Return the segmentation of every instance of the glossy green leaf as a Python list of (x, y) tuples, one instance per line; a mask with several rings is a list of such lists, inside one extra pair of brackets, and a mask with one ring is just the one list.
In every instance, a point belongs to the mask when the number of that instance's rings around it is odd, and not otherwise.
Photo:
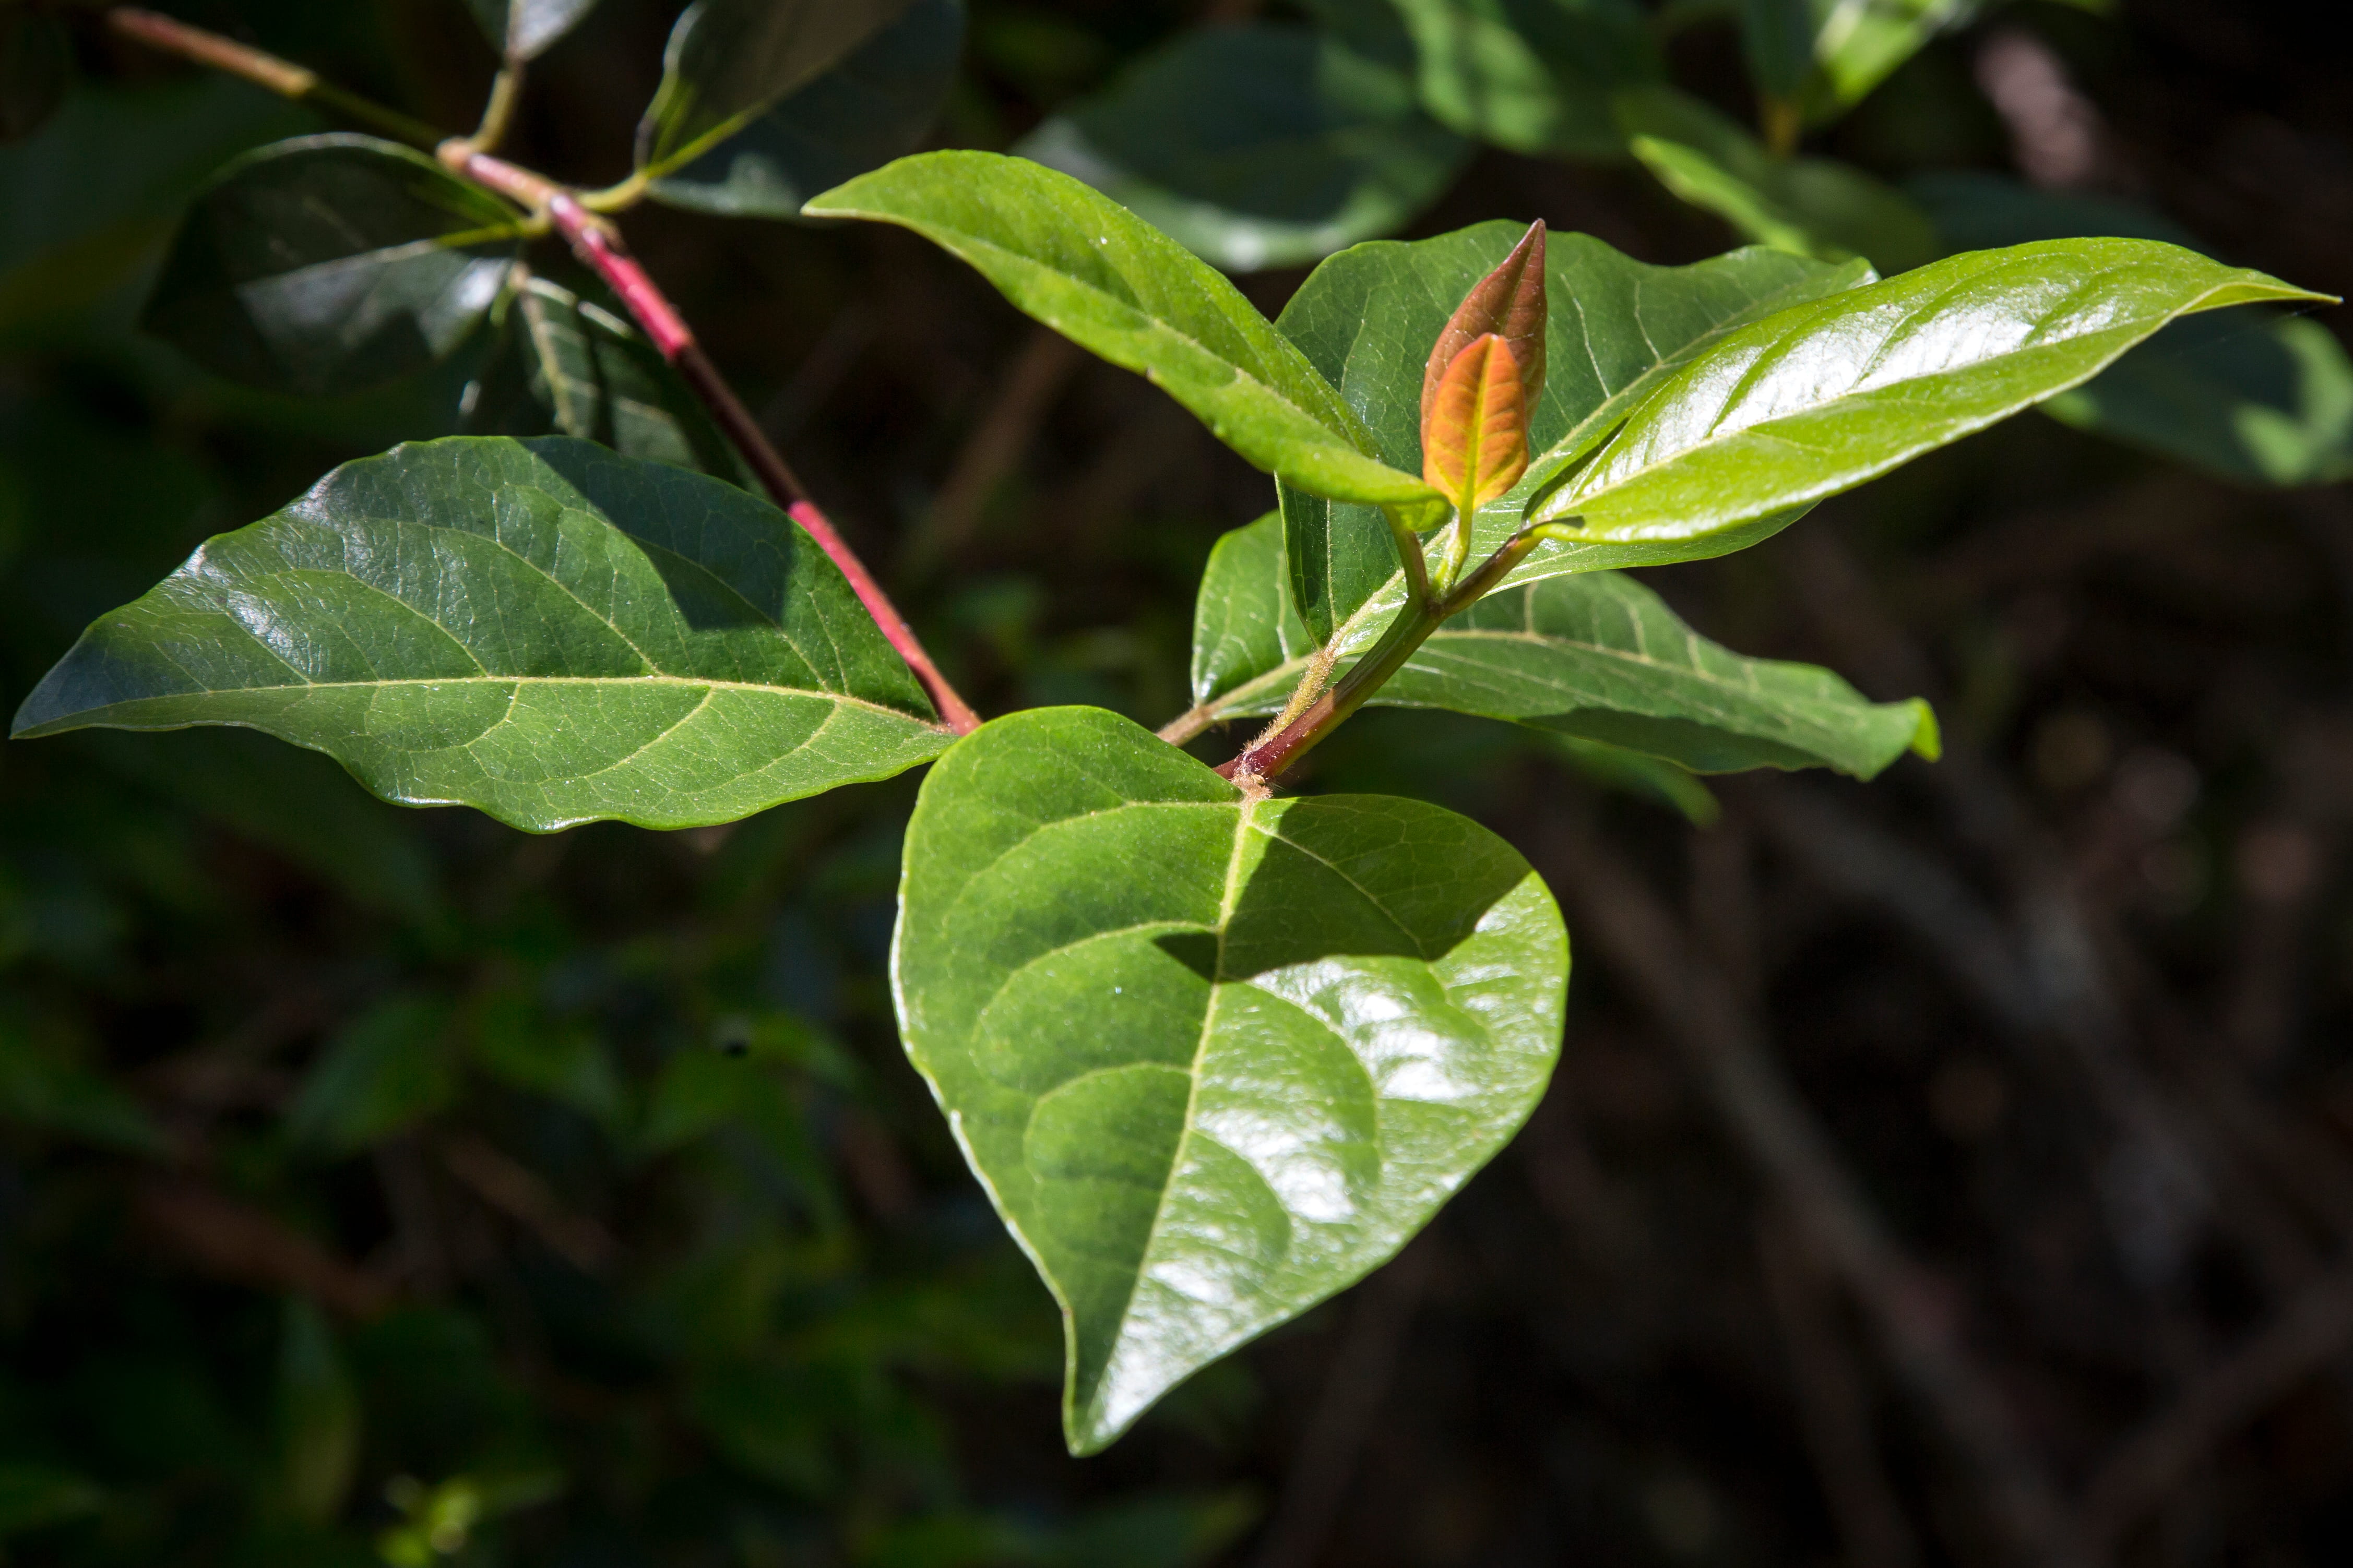
[(867, 218), (908, 226), (968, 261), (1026, 312), (1111, 362), (1146, 374), (1246, 459), (1314, 493), (1373, 503), (1419, 504), (1432, 494), (1419, 479), (1418, 449), (1402, 470), (1377, 458), (1371, 437), (1347, 402), (1229, 281), (1163, 233), (1076, 179), (1029, 161), (955, 151), (911, 156), (818, 198), (805, 209), (810, 216)]
[(577, 25), (595, 6), (598, 0), (467, 0), (488, 38), (507, 60), (520, 62), (535, 58)]
[(1864, 97), (1939, 33), (1967, 23), (1979, 10), (1978, 0), (1743, 0), (1742, 20), (1751, 73), (1762, 96), (1794, 106), (1811, 122), (1832, 120)]
[(1595, 456), (1535, 509), (1538, 519), (1578, 518), (1588, 540), (1692, 543), (1852, 487), (2085, 381), (2161, 327), (2184, 315), (2238, 303), (2323, 298), (2260, 273), (2224, 267), (2183, 249), (2145, 240), (2058, 241), (1962, 254), (1882, 282), (1778, 313), (1721, 341), (1661, 386)]
[(1409, 78), (1297, 26), (1263, 24), (1188, 30), (1134, 66), (1110, 89), (1050, 118), (1015, 149), (1017, 153), (1082, 179), (1223, 269), (1240, 271), (1310, 262), (1357, 240), (1393, 231), (1437, 197), (1469, 159), (1473, 144), (1421, 115)]
[(1678, 198), (1719, 216), (1748, 240), (1830, 261), (1865, 257), (1883, 274), (1908, 269), (1938, 254), (1936, 233), (1927, 216), (1900, 192), (1844, 163), (1823, 159), (1776, 157), (1745, 130), (1696, 99), (1665, 87), (1621, 93), (1615, 106), (1633, 154)]
[(36, 736), (97, 724), (127, 730), (241, 723), (334, 756), (378, 795), (405, 804), (470, 804), (515, 826), (544, 831), (605, 816), (668, 828), (723, 821), (844, 784), (886, 777), (937, 753), (945, 741), (912, 677), (819, 549), (768, 503), (704, 476), (623, 458), (583, 441), (459, 438), (419, 444), (342, 467), (279, 514), (206, 543), (155, 591), (98, 621), (24, 701), (14, 732)]
[(1186, 1375), (1354, 1281), (1389, 1257), (1511, 1136), (1540, 1096), (1558, 1049), (1568, 952), (1551, 896), (1516, 852), (1474, 824), (1428, 804), (1371, 795), (1249, 801), (1209, 770), (1124, 720), (1098, 710), (1060, 708), (999, 719), (959, 743), (926, 778), (907, 837), (892, 976), (903, 1040), (945, 1110), (972, 1166), (1064, 1310), (1066, 1331), (1065, 1432), (1074, 1453), (1101, 1449)]
[(638, 129), (637, 165), (650, 175), (665, 175), (685, 167), (784, 99), (810, 83), (906, 11), (912, 0), (695, 0), (677, 22), (667, 47), (662, 81)]
[(1660, 69), (1637, 7), (1622, 0), (1394, 0), (1417, 46), (1421, 100), (1435, 118), (1450, 127), (1514, 151), (1614, 160), (1623, 152), (1609, 114), (1609, 95), (1618, 89), (1655, 77)]
[(335, 133), (280, 142), (236, 159), (198, 198), (183, 223), (142, 322), (214, 373), (251, 386), (305, 396), (341, 395), (373, 388), (447, 357), (472, 334), (494, 304), (518, 244), (520, 216), (496, 197), (449, 174), (422, 153), (365, 136)]
[[(2165, 329), (2094, 379), (2042, 405), (2055, 418), (2123, 440), (2235, 482), (2287, 486), (2328, 483), (2353, 477), (2353, 363), (2334, 334), (2316, 321), (2271, 311), (2250, 310), (2179, 321)], [(2004, 176), (1978, 173), (1916, 176), (1906, 187), (1932, 216), (1947, 246), (1957, 249), (2093, 235), (2128, 236), (2199, 247), (2192, 237), (2164, 216), (2129, 202), (2038, 188)]]
[(614, 313), (542, 278), (529, 275), (501, 303), (497, 346), (462, 403), (463, 427), (470, 434), (533, 436), (554, 432), (596, 441), (630, 457), (665, 462), (742, 483), (745, 473), (736, 453), (690, 387), (634, 326)]
[(20, 3), (0, 10), (0, 143), (25, 139), (45, 125), (62, 105), (72, 77), (73, 61), (70, 41), (58, 17)]
[[(1872, 703), (1833, 673), (1816, 667), (1743, 658), (1695, 634), (1650, 589), (1620, 573), (1598, 572), (1556, 576), (1501, 590), (1446, 622), (1371, 700), (1375, 706), (1439, 709), (1532, 725), (1658, 757), (1695, 772), (1824, 766), (1867, 778), (1912, 748), (1933, 757), (1939, 748), (1935, 721), (1925, 702)], [(1219, 720), (1278, 712), (1303, 673), (1314, 646), (1281, 602), (1277, 531), (1265, 519), (1222, 540), (1205, 576), (1196, 615), (1194, 698)], [(1351, 643), (1359, 650), (1372, 640), (1373, 628)]]
[[(1767, 250), (1743, 250), (1683, 268), (1649, 267), (1585, 235), (1554, 234), (1549, 240), (1546, 273), (1551, 307), (1546, 380), (1530, 427), (1536, 456), (1515, 490), (1482, 511), (1482, 540), (1507, 536), (1533, 489), (1586, 454), (1678, 364), (1735, 327), (1783, 307), (1849, 287), (1863, 273), (1858, 266), (1837, 268)], [(1420, 468), (1419, 409), (1428, 354), (1466, 292), (1507, 256), (1525, 232), (1517, 223), (1491, 222), (1420, 242), (1368, 242), (1321, 265), (1294, 295), (1277, 321), (1281, 331), (1334, 384), (1373, 435), (1375, 453), (1390, 464)], [(1373, 508), (1333, 504), (1286, 483), (1280, 489), (1293, 584), (1302, 620), (1313, 636), (1324, 640), (1398, 575), (1387, 521)]]
[(917, 145), (934, 123), (957, 67), (965, 28), (965, 0), (913, 0), (904, 12), (864, 40), (831, 68), (782, 99), (702, 155), (651, 183), (649, 193), (667, 205), (726, 216), (796, 219), (808, 197), (899, 157)]

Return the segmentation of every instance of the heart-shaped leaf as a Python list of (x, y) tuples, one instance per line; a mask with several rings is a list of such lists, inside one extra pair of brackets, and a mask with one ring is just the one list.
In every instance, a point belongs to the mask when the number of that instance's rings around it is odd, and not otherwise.
[(499, 296), (520, 241), (521, 214), (413, 150), (360, 134), (331, 134), (278, 142), (233, 160), (198, 197), (185, 219), (141, 321), (215, 374), (265, 390), (311, 396), (353, 394), (446, 359), (474, 332)]
[(694, 0), (676, 24), (667, 47), (662, 81), (638, 129), (637, 163), (642, 173), (658, 177), (680, 170), (749, 124), (770, 107), (811, 82), (903, 13), (912, 0)]
[(1124, 720), (1096, 709), (1035, 710), (992, 722), (957, 744), (927, 776), (908, 831), (892, 974), (902, 1037), (987, 1190), (1063, 1308), (1066, 1329), (1065, 1433), (1074, 1453), (1101, 1449), (1183, 1377), (1360, 1278), (1390, 1256), (1516, 1131), (1542, 1092), (1559, 1047), (1567, 956), (1566, 934), (1550, 894), (1516, 852), (1477, 825), (1428, 804), (1373, 795), (1250, 801), (1214, 773)]
[(57, 17), (23, 4), (0, 9), (0, 142), (22, 140), (41, 128), (62, 104), (72, 78), (73, 58), (70, 41)]
[[(2263, 310), (2182, 321), (2164, 329), (2091, 381), (2044, 404), (2044, 411), (2072, 425), (2111, 436), (2238, 483), (2289, 486), (2329, 483), (2353, 477), (2353, 362), (2332, 332), (2312, 320)], [(2195, 238), (2161, 215), (2126, 201), (2033, 187), (2004, 175), (1946, 173), (1908, 181), (1906, 189), (1930, 214), (1948, 247), (1978, 248), (2042, 239), (2102, 235), (2157, 239), (2201, 249)]]
[(1409, 78), (1303, 28), (1260, 24), (1187, 30), (1131, 68), (1110, 89), (1062, 110), (1022, 141), (1016, 152), (1084, 180), (1219, 267), (1232, 271), (1301, 264), (1402, 225), (1440, 194), (1468, 159), (1473, 145), (1419, 113)]
[(1113, 363), (1146, 374), (1247, 460), (1315, 494), (1379, 504), (1421, 504), (1432, 494), (1419, 478), (1419, 450), (1408, 447), (1403, 471), (1373, 457), (1373, 439), (1342, 396), (1228, 280), (1161, 232), (1076, 179), (1028, 161), (971, 151), (912, 155), (819, 197), (804, 209), (811, 216), (867, 218), (908, 226), (971, 263), (1019, 309)]
[[(1676, 366), (1735, 327), (1788, 305), (1848, 288), (1868, 272), (1857, 264), (1838, 268), (1768, 250), (1744, 250), (1680, 268), (1654, 267), (1631, 259), (1588, 236), (1555, 234), (1547, 241), (1546, 270), (1551, 305), (1545, 385), (1530, 417), (1530, 438), (1539, 454), (1514, 492), (1482, 511), (1479, 548), (1491, 549), (1516, 526), (1525, 496), (1586, 454)], [(1334, 385), (1372, 434), (1374, 453), (1390, 465), (1420, 466), (1419, 400), (1431, 347), (1470, 290), (1504, 261), (1525, 237), (1522, 226), (1494, 221), (1420, 242), (1369, 242), (1335, 256), (1317, 268), (1286, 305), (1277, 327)], [(1400, 582), (1389, 525), (1374, 508), (1331, 503), (1287, 483), (1280, 488), (1293, 591), (1303, 621), (1317, 639), (1327, 639), (1386, 586)]]
[(469, 0), (469, 5), (492, 45), (509, 62), (519, 63), (533, 58), (575, 27), (594, 7), (598, 0)]
[[(1934, 718), (1925, 702), (1873, 703), (1835, 674), (1818, 667), (1744, 658), (1695, 634), (1651, 589), (1619, 573), (1599, 572), (1553, 577), (1496, 592), (1440, 626), (1370, 700), (1373, 706), (1438, 709), (1525, 723), (1653, 756), (1697, 772), (1825, 766), (1860, 777), (1873, 777), (1910, 749), (1934, 758), (1940, 743)], [(1289, 610), (1282, 587), (1279, 534), (1273, 520), (1264, 519), (1221, 540), (1204, 577), (1196, 610), (1193, 668), (1197, 724), (1277, 712), (1304, 671), (1315, 646)], [(1352, 638), (1347, 652), (1360, 652), (1376, 641), (1387, 617)]]
[(932, 127), (958, 64), (965, 27), (964, 0), (913, 0), (902, 14), (860, 44), (839, 61), (747, 122), (741, 131), (683, 166), (651, 182), (649, 195), (667, 205), (733, 216), (797, 219), (807, 198), (911, 151)]
[(843, 784), (886, 777), (936, 754), (946, 742), (913, 678), (822, 551), (776, 509), (737, 488), (666, 465), (632, 460), (583, 441), (458, 437), (406, 447), (340, 468), (272, 518), (209, 541), (155, 590), (97, 622), (24, 700), (13, 732), (32, 737), (90, 726), (150, 730), (212, 723), (246, 725), (334, 756), (380, 796), (409, 805), (469, 804), (517, 826), (543, 832), (604, 816), (666, 828), (722, 822)]
[(504, 302), (499, 341), (482, 374), (467, 391), (462, 414), (468, 434), (528, 436), (555, 433), (593, 440), (630, 457), (674, 464), (741, 483), (744, 478), (740, 458), (674, 368), (631, 325), (615, 314), (542, 278), (527, 275)]
[(1608, 108), (1612, 90), (1657, 76), (1659, 67), (1638, 8), (1623, 0), (1394, 0), (1417, 45), (1421, 98), (1434, 117), (1450, 127), (1514, 151), (1614, 160), (1622, 153)]
[(1851, 488), (2089, 379), (2161, 327), (2184, 315), (2244, 302), (2327, 299), (2254, 271), (2228, 268), (2176, 247), (2136, 239), (2040, 243), (1959, 255), (1872, 286), (1779, 312), (1718, 342), (1662, 385), (1590, 460), (1535, 509), (1538, 520), (1579, 517), (1589, 539), (1691, 542)]

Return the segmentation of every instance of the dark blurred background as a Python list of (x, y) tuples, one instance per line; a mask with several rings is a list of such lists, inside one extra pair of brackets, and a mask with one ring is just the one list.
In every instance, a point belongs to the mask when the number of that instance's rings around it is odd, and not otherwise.
[[(1057, 1323), (897, 1050), (883, 970), (910, 777), (669, 837), (606, 825), (534, 839), (470, 814), (380, 805), (326, 761), (240, 731), (82, 735), (5, 748), (0, 796), (0, 1552), (36, 1564), (1263, 1565), (2149, 1563), (2295, 1568), (2346, 1561), (2353, 1505), (2353, 492), (2238, 490), (2030, 415), (1905, 469), (1740, 557), (1645, 574), (1702, 630), (1746, 652), (1823, 661), (1878, 697), (1929, 696), (1951, 750), (1866, 786), (1810, 776), (1718, 780), (1715, 826), (1595, 784), (1501, 726), (1387, 713), (1352, 723), (1300, 784), (1418, 794), (1472, 813), (1525, 850), (1561, 897), (1578, 945), (1563, 1065), (1532, 1126), (1397, 1265), (1187, 1385), (1103, 1458), (1061, 1451)], [(1157, 724), (1184, 708), (1191, 590), (1213, 540), (1271, 506), (1271, 488), (1147, 385), (1042, 335), (958, 264), (900, 231), (729, 222), (645, 207), (625, 227), (804, 476), (982, 710), (1088, 701)], [(290, 402), (227, 387), (130, 329), (141, 286), (190, 190), (230, 153), (324, 122), (77, 26), (81, 80), (57, 121), (0, 153), (0, 654), (10, 708), (88, 621), (348, 458), (451, 428), (464, 365), (357, 403)], [(2025, 3), (1940, 38), (1818, 148), (1877, 171), (2032, 168), (2037, 124), (1978, 89), (1994, 39), (2026, 37), (2061, 66), (2096, 154), (2073, 178), (2162, 209), (2236, 260), (2322, 290), (2353, 292), (2353, 24), (2343, 7), (2266, 0), (2125, 0), (2113, 16)], [(1254, 8), (1162, 0), (975, 0), (965, 68), (934, 142), (1000, 148), (1172, 31)], [(471, 124), (495, 63), (458, 0), (200, 0), (174, 8), (455, 129)], [(608, 0), (535, 69), (514, 156), (590, 184), (620, 175), (676, 5)], [(1484, 153), (1412, 233), (1537, 216), (1662, 263), (1735, 243), (1642, 175)], [(1746, 115), (1736, 37), (1702, 23), (1674, 44), (1681, 76)], [(1243, 280), (1271, 311), (1302, 274)]]

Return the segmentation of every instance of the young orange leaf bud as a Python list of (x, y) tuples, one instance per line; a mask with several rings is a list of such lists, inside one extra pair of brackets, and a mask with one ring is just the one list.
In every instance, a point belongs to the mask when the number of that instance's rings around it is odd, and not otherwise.
[(1512, 348), (1499, 334), (1486, 333), (1472, 340), (1441, 373), (1428, 407), (1424, 426), (1424, 480), (1448, 496), (1466, 518), (1479, 505), (1506, 492), (1526, 468), (1528, 458), (1524, 378)]
[(1426, 446), (1430, 413), (1440, 380), (1470, 342), (1482, 334), (1495, 333), (1508, 344), (1519, 371), (1525, 408), (1532, 415), (1542, 392), (1546, 372), (1546, 226), (1538, 219), (1497, 268), (1472, 288), (1438, 338), (1426, 366), (1421, 405)]

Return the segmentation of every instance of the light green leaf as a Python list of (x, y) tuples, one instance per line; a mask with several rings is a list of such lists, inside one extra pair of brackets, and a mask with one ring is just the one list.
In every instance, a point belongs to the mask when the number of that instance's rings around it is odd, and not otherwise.
[[(1848, 288), (1868, 273), (1858, 265), (1836, 268), (1767, 250), (1742, 250), (1680, 268), (1639, 263), (1587, 235), (1555, 234), (1547, 243), (1548, 374), (1530, 429), (1536, 456), (1518, 487), (1480, 511), (1479, 548), (1491, 549), (1515, 528), (1529, 494), (1590, 450), (1679, 364), (1736, 327), (1788, 305)], [(1353, 247), (1323, 263), (1294, 295), (1277, 321), (1281, 331), (1333, 383), (1372, 435), (1375, 454), (1397, 468), (1420, 467), (1420, 389), (1430, 349), (1468, 289), (1504, 258), (1525, 231), (1517, 223), (1497, 221), (1415, 243), (1375, 242)], [(1325, 640), (1385, 589), (1401, 584), (1388, 523), (1374, 508), (1331, 504), (1288, 483), (1280, 488), (1294, 595), (1303, 621), (1315, 637)], [(1524, 575), (1550, 570), (1560, 546), (1546, 546), (1524, 567)], [(1594, 558), (1567, 569), (1636, 563)]]
[(911, 0), (695, 0), (676, 24), (667, 47), (662, 81), (638, 128), (637, 163), (649, 175), (662, 176), (687, 166), (782, 100), (813, 81), (906, 10)]
[(1743, 21), (1750, 68), (1762, 97), (1797, 107), (1808, 122), (1825, 123), (1858, 102), (1938, 34), (1967, 23), (1980, 9), (1977, 0), (1744, 0)]
[[(2073, 426), (2108, 435), (2236, 483), (2288, 486), (2330, 483), (2353, 477), (2353, 363), (2334, 334), (2316, 321), (2265, 310), (2183, 321), (2166, 328), (2093, 380), (2044, 404), (2044, 411)], [(2203, 248), (2169, 219), (2135, 204), (2070, 192), (2038, 189), (2000, 174), (1946, 174), (1915, 177), (1906, 188), (1929, 211), (1947, 244), (1957, 249), (2092, 235), (2127, 236)]]
[(528, 437), (554, 432), (598, 442), (627, 456), (668, 463), (748, 485), (741, 459), (700, 401), (675, 371), (631, 324), (612, 312), (542, 278), (529, 276), (505, 298), (498, 321), (499, 341), (481, 374), (465, 394), (461, 414), (466, 433)]
[(1065, 1433), (1074, 1453), (1100, 1450), (1186, 1375), (1362, 1277), (1394, 1253), (1511, 1136), (1539, 1098), (1558, 1049), (1568, 952), (1552, 897), (1517, 853), (1473, 823), (1423, 803), (1374, 796), (1247, 801), (1214, 773), (1122, 719), (1094, 709), (1030, 710), (991, 723), (956, 745), (926, 779), (907, 837), (892, 975), (903, 1040), (949, 1117), (971, 1164), (1065, 1311)]
[(651, 182), (649, 195), (666, 205), (726, 216), (797, 219), (807, 198), (911, 151), (932, 127), (957, 68), (965, 26), (965, 0), (915, 0), (829, 68), (748, 121), (741, 131), (675, 171)]
[(702, 475), (622, 458), (583, 441), (455, 437), (343, 466), (271, 519), (208, 542), (156, 590), (98, 621), (19, 709), (16, 734), (47, 734), (88, 726), (158, 730), (204, 723), (244, 724), (334, 756), (378, 795), (405, 804), (470, 804), (512, 825), (541, 832), (605, 816), (663, 827), (722, 822), (844, 784), (886, 777), (934, 755), (946, 742), (913, 679), (819, 548), (769, 504)]
[(521, 215), (490, 194), (454, 177), (421, 153), (364, 135), (333, 134), (284, 141), (237, 158), (219, 174), (187, 213), (141, 322), (215, 374), (259, 388), (306, 397), (366, 391), (446, 358), (473, 333), (495, 301), (519, 243)]
[(1407, 78), (1304, 29), (1277, 24), (1193, 29), (1146, 57), (1107, 90), (1050, 119), (1014, 150), (1083, 180), (1225, 270), (1240, 271), (1311, 262), (1342, 247), (1399, 226), (1438, 196), (1472, 155), (1472, 144), (1421, 115)]
[(0, 142), (23, 140), (40, 129), (61, 106), (73, 76), (72, 45), (58, 17), (21, 3), (0, 10)]
[[(1651, 589), (1619, 573), (1590, 572), (1504, 588), (1444, 623), (1371, 700), (1373, 706), (1431, 708), (1524, 723), (1644, 753), (1696, 772), (1822, 766), (1869, 778), (1911, 748), (1936, 756), (1938, 731), (1925, 702), (1872, 703), (1837, 676), (1817, 667), (1742, 658), (1693, 632)], [(1217, 721), (1280, 711), (1314, 648), (1294, 620), (1282, 615), (1277, 534), (1268, 519), (1221, 540), (1205, 578), (1196, 617), (1195, 693)]]
[(970, 151), (912, 155), (818, 198), (805, 209), (810, 216), (866, 218), (899, 224), (923, 235), (976, 268), (1018, 308), (1112, 363), (1146, 374), (1246, 459), (1316, 494), (1378, 504), (1424, 502), (1435, 493), (1419, 479), (1419, 458), (1404, 472), (1374, 458), (1372, 439), (1347, 403), (1227, 279), (1154, 227), (1080, 181), (1027, 160)]
[(598, 0), (467, 0), (491, 43), (508, 61), (519, 63), (535, 58), (577, 25), (594, 7)]
[(1901, 193), (1846, 163), (1831, 160), (1776, 157), (1740, 126), (1691, 96), (1662, 87), (1628, 91), (1615, 100), (1618, 116), (1634, 154), (1672, 195), (1723, 218), (1746, 238), (1780, 249), (1832, 261), (1864, 257), (1884, 274), (1908, 269), (1937, 255), (1936, 237), (1927, 217)]
[(1608, 105), (1612, 90), (1657, 76), (1660, 68), (1636, 7), (1621, 0), (1394, 0), (1418, 47), (1419, 88), (1424, 104), (1443, 124), (1515, 152), (1613, 160), (1622, 153)]
[(2122, 238), (2042, 243), (1957, 256), (1894, 279), (1782, 312), (1733, 333), (1670, 378), (1591, 459), (1535, 509), (1538, 519), (1579, 518), (1585, 538), (1691, 544), (1853, 487), (2086, 380), (2161, 327), (2184, 315), (2238, 303), (2326, 298), (2253, 271), (2227, 268), (2172, 246)]

